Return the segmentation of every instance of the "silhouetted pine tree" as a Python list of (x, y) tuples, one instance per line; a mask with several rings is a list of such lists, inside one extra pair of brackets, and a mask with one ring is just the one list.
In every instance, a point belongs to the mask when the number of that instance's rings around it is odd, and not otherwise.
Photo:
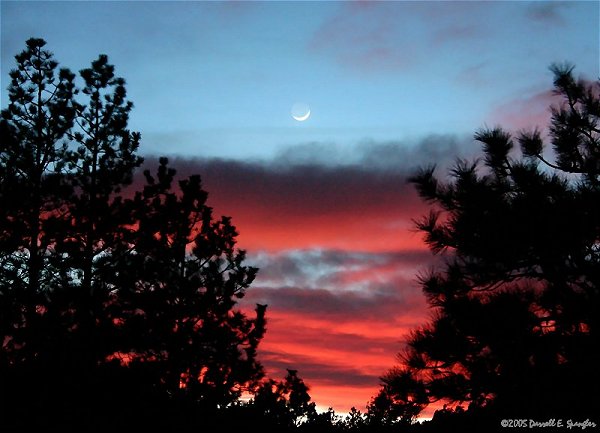
[[(82, 325), (87, 322), (90, 328), (95, 327), (93, 323), (101, 312), (93, 309), (105, 304), (109, 299), (110, 287), (103, 282), (99, 275), (109, 263), (114, 267), (119, 263), (111, 263), (120, 256), (112, 253), (123, 242), (127, 229), (123, 226), (131, 223), (131, 216), (123, 211), (122, 199), (119, 195), (123, 186), (131, 183), (134, 169), (140, 165), (143, 159), (136, 155), (141, 134), (127, 131), (128, 116), (133, 104), (126, 100), (125, 80), (114, 76), (114, 66), (109, 64), (107, 56), (101, 55), (89, 67), (79, 72), (85, 83), (81, 91), (85, 96), (85, 104), (75, 102), (77, 128), (69, 133), (74, 149), (68, 157), (72, 168), (69, 179), (75, 189), (69, 208), (69, 227), (61, 228), (56, 237), (60, 240), (59, 251), (69, 253), (71, 270), (76, 274), (81, 286), (78, 291), (81, 296), (77, 301), (78, 320)], [(87, 335), (93, 347), (96, 343)]]
[(126, 100), (125, 84), (103, 54), (80, 74), (84, 85), (77, 90), (74, 74), (63, 68), (56, 77), (57, 64), (41, 39), (30, 39), (24, 52), (17, 56), (17, 69), (11, 72), (10, 103), (2, 112), (0, 158), (0, 430), (58, 430), (62, 431), (175, 429), (210, 423), (217, 411), (233, 403), (264, 374), (257, 358), (257, 347), (265, 332), (265, 306), (258, 306), (253, 319), (236, 309), (236, 303), (254, 279), (257, 269), (243, 265), (245, 252), (236, 248), (237, 233), (229, 217), (214, 220), (198, 175), (180, 181), (173, 187), (175, 171), (162, 158), (156, 178), (146, 172), (146, 184), (141, 191), (122, 194), (142, 160), (136, 153), (141, 136), (126, 129), (132, 103)]
[[(60, 179), (65, 167), (67, 147), (65, 137), (72, 125), (75, 114), (72, 104), (74, 89), (74, 75), (67, 69), (57, 70), (57, 63), (50, 52), (44, 49), (45, 43), (42, 39), (29, 39), (26, 50), (16, 56), (17, 68), (10, 72), (11, 81), (8, 88), (9, 104), (2, 112), (0, 131), (0, 295), (2, 300), (1, 329), (4, 343), (9, 347), (19, 347), (23, 357), (30, 358), (35, 356), (35, 351), (32, 347), (38, 330), (32, 330), (40, 314), (39, 307), (46, 301), (40, 288), (53, 283), (55, 270), (49, 268), (48, 255), (52, 241), (44, 236), (43, 225), (49, 214), (63, 206), (65, 186)], [(31, 353), (24, 355), (31, 348)], [(8, 362), (3, 355), (3, 362)]]
[(127, 246), (133, 216), (120, 195), (121, 189), (131, 183), (134, 169), (143, 161), (136, 153), (139, 144), (140, 134), (127, 131), (128, 116), (133, 104), (126, 100), (125, 80), (114, 76), (114, 68), (102, 54), (89, 68), (79, 71), (85, 84), (72, 104), (75, 115), (73, 127), (67, 132), (69, 147), (64, 159), (68, 168), (62, 180), (70, 186), (70, 194), (64, 197), (64, 205), (50, 214), (43, 228), (45, 236), (53, 241), (53, 253), (49, 259), (62, 276), (60, 285), (53, 288), (53, 296), (49, 313), (61, 316), (58, 330), (71, 327), (65, 351), (70, 353), (68, 362), (61, 360), (68, 376), (79, 376), (77, 388), (95, 388), (95, 384), (87, 384), (84, 380), (95, 378), (99, 362), (114, 352), (113, 345), (114, 323), (106, 308), (114, 299), (114, 287), (103, 281), (102, 275), (113, 271)]
[(412, 332), (401, 364), (384, 376), (381, 392), (374, 400), (373, 407), (394, 419), (413, 418), (427, 403), (442, 399), (469, 405), (468, 413), (492, 420), (495, 427), (501, 417), (591, 417), (598, 405), (600, 379), (597, 366), (600, 360), (597, 349), (598, 333), (600, 273), (600, 84), (573, 79), (572, 66), (552, 66), (556, 93), (563, 97), (563, 104), (553, 108), (549, 134), (555, 162), (544, 153), (542, 134), (539, 130), (517, 134), (520, 149), (516, 148), (511, 134), (499, 128), (479, 131), (474, 138), (483, 144), (484, 160), (471, 163), (459, 161), (451, 171), (449, 182), (436, 179), (433, 166), (422, 170), (411, 179), (424, 200), (432, 204), (432, 212), (416, 223), (432, 251), (445, 257), (446, 265), (421, 278), (423, 290), (435, 314), (431, 322)]
[(291, 431), (302, 425), (306, 430), (311, 431), (311, 425), (319, 421), (315, 403), (311, 403), (311, 398), (308, 392), (309, 388), (299, 376), (297, 371), (288, 369), (288, 373), (283, 381), (277, 382), (271, 379), (263, 381), (254, 391), (254, 395), (249, 408), (256, 414), (256, 419), (273, 429), (278, 429), (282, 431)]
[[(46, 400), (44, 383), (53, 380), (51, 362), (60, 357), (49, 354), (61, 354), (61, 343), (55, 340), (54, 325), (61, 319), (50, 307), (61, 272), (53, 263), (53, 241), (46, 233), (45, 226), (50, 217), (61, 212), (70, 193), (70, 186), (64, 180), (67, 156), (67, 135), (73, 124), (75, 113), (73, 108), (74, 76), (68, 69), (57, 70), (57, 63), (41, 39), (29, 39), (25, 50), (16, 56), (17, 68), (10, 72), (9, 101), (8, 107), (2, 110), (0, 145), (0, 296), (0, 378), (2, 418), (8, 421), (19, 417), (45, 415), (42, 401)], [(25, 411), (31, 398), (31, 411)], [(54, 319), (50, 325), (48, 319), (52, 315)], [(38, 401), (33, 397), (42, 394)]]
[(233, 308), (255, 277), (256, 268), (244, 266), (245, 252), (235, 248), (237, 233), (228, 216), (214, 221), (211, 208), (206, 205), (207, 193), (202, 189), (199, 175), (178, 181), (178, 191), (171, 191), (175, 170), (168, 167), (166, 158), (162, 158), (156, 177), (145, 171), (146, 184), (132, 201), (137, 228), (125, 263), (118, 266), (103, 280), (118, 288), (116, 310), (112, 317), (120, 323), (124, 346), (119, 349), (135, 363), (151, 365), (156, 374), (155, 381), (165, 392), (178, 398), (192, 399), (212, 408), (223, 407), (237, 399), (245, 387), (262, 376), (262, 369), (256, 358), (256, 348), (265, 331), (265, 308), (258, 306), (256, 319), (250, 319)]

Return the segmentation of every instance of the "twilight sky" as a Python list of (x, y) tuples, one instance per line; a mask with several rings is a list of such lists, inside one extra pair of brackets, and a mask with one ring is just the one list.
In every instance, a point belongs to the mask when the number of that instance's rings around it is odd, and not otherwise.
[[(576, 64), (576, 73), (588, 79), (600, 78), (600, 2), (501, 2), (497, 1), (447, 2), (198, 2), (192, 1), (33, 2), (0, 1), (2, 108), (7, 104), (8, 73), (28, 37), (43, 37), (61, 64), (77, 72), (103, 52), (127, 81), (128, 96), (135, 104), (129, 127), (142, 133), (141, 152), (152, 165), (158, 155), (169, 155), (181, 174), (201, 173), (217, 215), (231, 215), (240, 233), (238, 245), (248, 251), (248, 263), (262, 268), (241, 307), (251, 310), (255, 302), (268, 303), (268, 331), (259, 352), (270, 376), (282, 378), (286, 368), (299, 369), (319, 407), (346, 411), (353, 405), (361, 410), (378, 389), (378, 377), (393, 365), (406, 332), (427, 320), (429, 312), (415, 280), (417, 275), (435, 263), (410, 222), (427, 211), (405, 179), (417, 166), (434, 163), (444, 168), (457, 157), (475, 156), (479, 149), (470, 137), (478, 128), (500, 124), (511, 130), (545, 125), (552, 97), (550, 63), (567, 61)], [(296, 101), (310, 104), (311, 118), (297, 123), (289, 112)]]

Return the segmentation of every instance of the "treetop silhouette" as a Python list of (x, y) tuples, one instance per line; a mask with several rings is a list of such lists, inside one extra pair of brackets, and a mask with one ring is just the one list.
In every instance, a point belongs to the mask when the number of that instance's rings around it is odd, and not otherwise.
[(598, 355), (594, 347), (598, 337), (600, 270), (600, 129), (600, 84), (574, 79), (571, 65), (553, 65), (555, 92), (563, 97), (563, 103), (554, 107), (548, 133), (554, 156), (547, 155), (541, 130), (521, 131), (515, 136), (500, 128), (482, 129), (474, 135), (483, 146), (483, 159), (472, 162), (457, 161), (447, 181), (434, 176), (435, 167), (424, 167), (411, 178), (422, 198), (431, 205), (431, 212), (415, 222), (431, 251), (444, 256), (446, 265), (420, 277), (422, 289), (432, 309), (432, 321), (410, 333), (406, 350), (400, 354), (401, 364), (382, 377), (382, 389), (372, 403), (372, 411), (384, 414), (390, 423), (413, 419), (427, 404), (441, 400), (455, 405), (467, 404), (470, 414), (484, 413), (513, 417), (590, 416), (599, 401)]
[(8, 107), (2, 110), (0, 152), (0, 352), (2, 424), (8, 429), (41, 429), (94, 430), (117, 424), (119, 428), (172, 427), (193, 412), (198, 419), (236, 402), (244, 390), (253, 389), (265, 375), (257, 357), (257, 347), (265, 332), (265, 306), (259, 306), (253, 319), (235, 307), (256, 276), (257, 269), (244, 265), (245, 252), (236, 247), (237, 232), (229, 217), (214, 218), (198, 175), (175, 181), (176, 171), (161, 157), (156, 175), (145, 172), (146, 185), (131, 196), (122, 195), (143, 159), (137, 155), (141, 134), (126, 129), (133, 104), (127, 100), (125, 81), (115, 75), (115, 69), (104, 54), (79, 73), (83, 86), (67, 68), (60, 69), (42, 39), (29, 39), (25, 51), (16, 56), (17, 68), (11, 72)]

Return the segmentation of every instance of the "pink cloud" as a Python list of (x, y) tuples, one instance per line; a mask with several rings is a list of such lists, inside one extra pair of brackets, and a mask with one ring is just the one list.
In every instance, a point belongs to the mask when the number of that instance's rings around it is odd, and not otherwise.
[(388, 3), (351, 2), (346, 4), (341, 4), (338, 10), (322, 26), (314, 35), (309, 44), (309, 49), (316, 53), (321, 54), (333, 59), (344, 66), (349, 66), (359, 70), (394, 70), (403, 69), (413, 64), (418, 54), (414, 42), (407, 37), (402, 37), (402, 30), (405, 19), (396, 6)]
[[(559, 107), (566, 103), (564, 95), (557, 94), (555, 88), (549, 88), (545, 90), (533, 90), (521, 96), (517, 96), (506, 102), (498, 105), (491, 110), (489, 117), (495, 119), (495, 123), (505, 127), (510, 130), (529, 130), (537, 127), (543, 130), (547, 128), (551, 119), (551, 107)], [(600, 84), (599, 86), (594, 78), (590, 79), (584, 75), (578, 77), (584, 84), (595, 86), (596, 90), (600, 89)]]
[(337, 10), (321, 27), (313, 36), (309, 44), (310, 50), (328, 59), (332, 59), (341, 65), (361, 72), (382, 71), (396, 72), (411, 69), (423, 62), (427, 62), (449, 43), (477, 40), (486, 35), (480, 20), (481, 15), (489, 12), (490, 8), (479, 5), (480, 2), (350, 2), (341, 4)]
[(555, 94), (551, 89), (528, 94), (514, 98), (493, 108), (489, 115), (490, 120), (492, 120), (494, 125), (497, 124), (507, 129), (515, 131), (524, 129), (529, 130), (537, 127), (543, 130), (547, 127), (551, 117), (550, 106), (555, 105), (561, 102), (561, 97)]

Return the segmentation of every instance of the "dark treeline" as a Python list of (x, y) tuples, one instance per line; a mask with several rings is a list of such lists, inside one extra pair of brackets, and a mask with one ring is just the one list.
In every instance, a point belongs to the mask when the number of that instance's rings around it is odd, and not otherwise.
[[(255, 278), (258, 269), (245, 265), (245, 252), (236, 247), (237, 232), (229, 217), (214, 218), (199, 175), (175, 181), (176, 171), (161, 157), (154, 172), (144, 171), (145, 184), (133, 192), (132, 177), (143, 161), (137, 153), (141, 135), (126, 128), (132, 104), (127, 98), (125, 84), (103, 54), (77, 75), (59, 67), (42, 39), (29, 39), (10, 74), (9, 102), (0, 119), (0, 431), (227, 431), (234, 429), (273, 431), (452, 431), (471, 425), (494, 430), (501, 418), (590, 417), (598, 406), (597, 331), (600, 266), (600, 162), (599, 131), (600, 101), (597, 84), (574, 80), (571, 66), (554, 66), (556, 91), (564, 97), (564, 104), (554, 108), (549, 133), (556, 158), (547, 160), (540, 131), (524, 132), (515, 139), (499, 128), (477, 132), (476, 139), (483, 144), (483, 161), (458, 161), (448, 181), (438, 180), (427, 167), (411, 178), (423, 198), (432, 205), (431, 214), (416, 222), (432, 251), (446, 256), (446, 266), (421, 277), (423, 290), (435, 314), (431, 322), (412, 332), (400, 364), (382, 377), (382, 387), (363, 413), (354, 410), (344, 418), (331, 411), (317, 414), (307, 386), (294, 369), (281, 381), (266, 377), (258, 358), (258, 346), (266, 331), (266, 306), (258, 304), (252, 318), (235, 307)], [(430, 423), (414, 423), (421, 411), (432, 402), (447, 402), (448, 409), (438, 411)]]

